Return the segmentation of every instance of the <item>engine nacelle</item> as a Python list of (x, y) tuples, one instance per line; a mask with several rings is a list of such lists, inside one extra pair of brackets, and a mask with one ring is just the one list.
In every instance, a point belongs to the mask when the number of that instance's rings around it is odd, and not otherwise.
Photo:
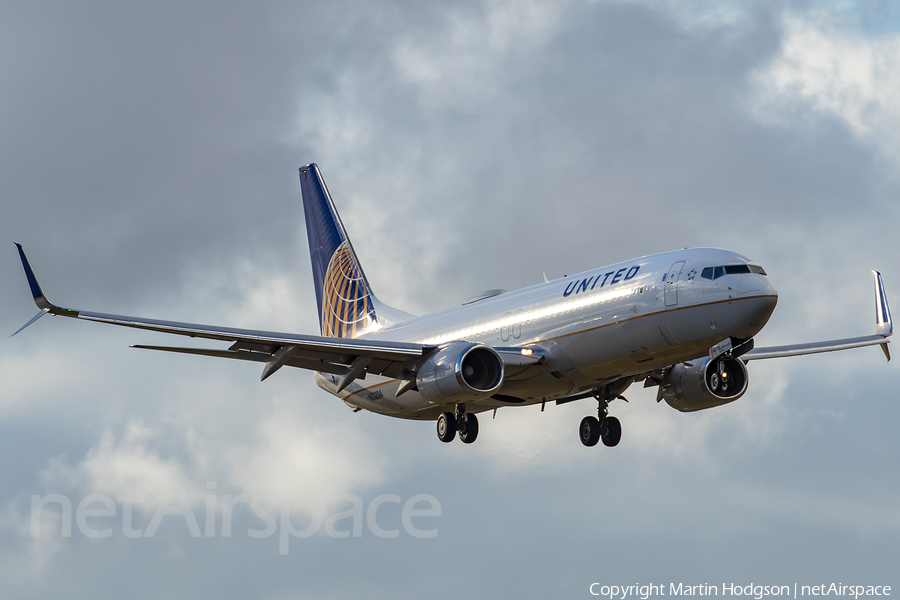
[(719, 406), (737, 400), (747, 391), (749, 375), (746, 367), (740, 359), (722, 359), (723, 371), (718, 370), (720, 360), (711, 360), (707, 357), (684, 363), (680, 363), (666, 370), (662, 383), (662, 396), (671, 407), (683, 412), (690, 412)]
[(500, 387), (504, 374), (504, 364), (500, 355), (489, 346), (464, 342), (458, 342), (441, 349), (427, 360), (418, 370), (416, 380), (419, 393), (429, 401), (439, 404), (445, 404), (449, 402), (460, 403), (489, 397)]

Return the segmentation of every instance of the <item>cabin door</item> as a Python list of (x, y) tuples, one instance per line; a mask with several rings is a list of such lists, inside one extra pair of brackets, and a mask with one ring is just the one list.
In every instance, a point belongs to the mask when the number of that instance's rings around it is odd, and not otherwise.
[(677, 306), (678, 299), (677, 296), (677, 284), (682, 268), (686, 261), (678, 261), (673, 264), (666, 275), (665, 282), (665, 303), (667, 308)]

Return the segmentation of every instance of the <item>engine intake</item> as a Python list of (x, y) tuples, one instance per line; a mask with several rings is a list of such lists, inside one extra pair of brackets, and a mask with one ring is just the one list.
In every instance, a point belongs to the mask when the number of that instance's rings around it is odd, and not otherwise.
[(440, 404), (451, 402), (464, 402), (489, 397), (500, 387), (504, 374), (504, 364), (500, 355), (489, 346), (464, 342), (458, 342), (441, 349), (427, 360), (418, 370), (416, 380), (419, 393), (429, 401)]
[[(749, 377), (746, 367), (741, 360), (732, 358), (711, 360), (707, 357), (686, 363), (678, 364), (666, 370), (661, 386), (662, 396), (671, 407), (683, 412), (690, 412), (718, 406), (734, 401), (741, 397), (747, 389)], [(723, 369), (719, 370), (720, 361)]]

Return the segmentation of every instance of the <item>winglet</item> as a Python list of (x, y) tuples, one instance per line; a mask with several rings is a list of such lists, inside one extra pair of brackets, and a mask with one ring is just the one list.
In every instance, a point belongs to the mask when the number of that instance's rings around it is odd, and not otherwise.
[[(886, 338), (892, 335), (892, 322), (887, 298), (881, 274), (873, 270), (875, 286), (876, 331), (876, 334), (882, 335)], [(884, 343), (880, 344), (887, 360), (891, 360), (890, 354), (888, 348), (887, 339)]]
[(15, 243), (22, 262), (35, 304), (43, 311), (51, 311), (57, 307), (48, 301), (44, 295), (21, 245), (17, 241)]
[(892, 322), (888, 302), (883, 283), (881, 274), (877, 271), (873, 270), (875, 289), (876, 328), (876, 333), (881, 335), (890, 336), (892, 333)]
[(16, 335), (32, 324), (36, 321), (41, 317), (50, 312), (46, 310), (42, 310), (38, 314), (21, 327), (14, 333), (9, 337), (12, 337)]
[(57, 308), (45, 298), (43, 293), (20, 243), (14, 242), (18, 250), (32, 294), (35, 303), (41, 311), (13, 334), (10, 337), (14, 336), (32, 324), (52, 309)]
[(41, 311), (15, 333), (13, 335), (17, 334), (36, 321), (42, 316), (47, 313), (72, 317), (78, 317), (79, 313), (77, 310), (62, 308), (55, 305), (47, 300), (38, 282), (21, 245), (15, 241), (16, 248), (17, 247), (34, 301), (37, 306)]

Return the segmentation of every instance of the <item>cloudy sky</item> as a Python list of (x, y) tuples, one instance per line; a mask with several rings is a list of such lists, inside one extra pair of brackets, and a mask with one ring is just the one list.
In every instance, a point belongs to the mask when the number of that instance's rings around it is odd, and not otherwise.
[[(890, 298), (900, 307), (898, 204), (900, 161), (900, 11), (889, 2), (507, 1), (422, 3), (337, 1), (327, 2), (220, 3), (0, 2), (0, 242), (0, 332), (12, 333), (35, 313), (12, 241), (22, 242), (50, 299), (63, 305), (105, 312), (307, 333), (318, 332), (297, 173), (299, 165), (317, 161), (380, 300), (417, 314), (453, 306), (487, 288), (512, 289), (639, 255), (689, 246), (724, 246), (759, 260), (780, 292), (779, 307), (756, 343), (768, 345), (869, 334), (873, 329), (871, 269), (882, 270)], [(618, 448), (583, 448), (576, 431), (591, 402), (505, 410), (483, 418), (476, 445), (440, 444), (432, 425), (353, 412), (315, 386), (310, 373), (288, 369), (260, 384), (258, 365), (128, 350), (129, 343), (172, 343), (161, 335), (46, 317), (15, 338), (0, 338), (0, 588), (11, 597), (498, 598), (588, 598), (590, 583), (864, 584), (900, 586), (900, 519), (898, 366), (875, 349), (750, 364), (750, 391), (733, 405), (695, 414), (679, 414), (639, 388), (611, 407), (625, 428)], [(419, 494), (435, 499), (441, 514), (413, 521), (436, 536), (421, 539), (403, 525), (402, 508)], [(111, 535), (92, 539), (76, 521), (77, 506), (89, 497), (110, 498), (115, 517), (89, 515), (81, 523)], [(32, 498), (53, 494), (72, 502), (72, 536), (63, 537), (60, 504), (47, 504), (33, 524)], [(225, 495), (255, 500), (233, 508), (231, 537), (223, 535)], [(282, 506), (295, 529), (311, 526), (309, 537), (283, 537)], [(399, 533), (383, 539), (365, 518), (375, 506), (378, 527)], [(82, 508), (103, 512), (101, 499)]]

